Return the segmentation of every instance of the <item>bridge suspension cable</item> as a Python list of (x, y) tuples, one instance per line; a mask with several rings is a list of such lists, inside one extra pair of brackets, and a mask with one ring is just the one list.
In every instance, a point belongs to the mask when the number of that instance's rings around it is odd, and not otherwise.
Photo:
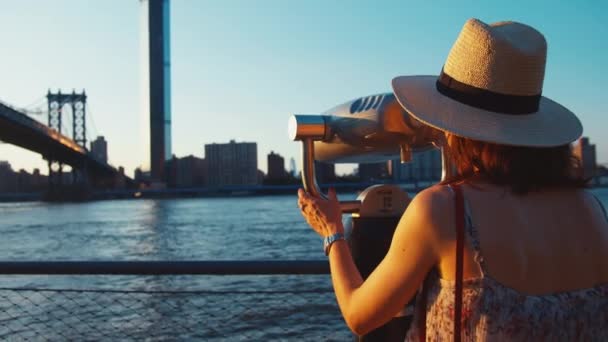
[(93, 141), (97, 138), (96, 137), (100, 135), (98, 130), (97, 129), (95, 122), (94, 116), (92, 112), (91, 107), (88, 103), (86, 103), (85, 108), (86, 108), (87, 118), (87, 137), (88, 141)]
[(46, 115), (47, 113), (45, 97), (44, 96), (37, 99), (26, 106), (23, 107), (15, 106), (4, 101), (0, 100), (0, 102), (6, 106), (28, 115), (29, 116), (37, 116)]
[(26, 114), (30, 115), (40, 115), (47, 114), (47, 105), (46, 96), (41, 96), (26, 106), (25, 105), (22, 109)]

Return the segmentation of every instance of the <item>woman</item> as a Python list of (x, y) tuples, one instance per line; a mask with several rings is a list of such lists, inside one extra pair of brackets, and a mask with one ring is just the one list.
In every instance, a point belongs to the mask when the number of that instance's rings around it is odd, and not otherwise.
[[(326, 241), (335, 293), (345, 321), (356, 334), (363, 335), (387, 322), (415, 295), (425, 279), (426, 294), (419, 298), (417, 311), (407, 339), (451, 340), (456, 329), (461, 329), (459, 336), (467, 340), (608, 340), (608, 223), (601, 204), (573, 174), (569, 144), (582, 136), (582, 127), (576, 116), (567, 109), (541, 95), (546, 56), (546, 42), (542, 34), (528, 26), (510, 21), (488, 25), (473, 18), (465, 24), (447, 59), (440, 76), (404, 76), (393, 79), (393, 90), (402, 107), (418, 120), (444, 132), (445, 140), (437, 142), (447, 148), (458, 171), (457, 177), (420, 192), (410, 204), (397, 227), (388, 254), (364, 282), (353, 262), (349, 249), (343, 238), (343, 227), (335, 191), (331, 190), (328, 200), (311, 197), (300, 189), (299, 205), (306, 220)], [(454, 322), (458, 211), (455, 207), (455, 189), (464, 196), (463, 218), (464, 236), (462, 308), (459, 328)]]

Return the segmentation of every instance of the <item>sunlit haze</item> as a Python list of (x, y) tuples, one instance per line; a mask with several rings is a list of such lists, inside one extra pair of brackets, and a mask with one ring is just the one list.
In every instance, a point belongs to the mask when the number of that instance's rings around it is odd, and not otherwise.
[[(271, 150), (289, 159), (295, 157), (299, 166), (299, 144), (287, 139), (287, 120), (293, 113), (314, 114), (360, 96), (390, 91), (390, 81), (394, 76), (412, 74), (438, 74), (450, 48), (466, 19), (476, 17), (486, 22), (513, 20), (529, 24), (544, 33), (549, 45), (544, 94), (576, 112), (583, 124), (585, 133), (597, 147), (598, 164), (608, 163), (608, 145), (606, 104), (608, 65), (608, 1), (501, 1), (491, 5), (487, 2), (421, 1), (222, 1), (172, 0), (171, 5), (172, 139), (173, 153), (180, 157), (192, 154), (203, 158), (205, 143), (236, 141), (258, 142), (258, 168), (266, 172), (266, 156)], [(149, 150), (142, 136), (143, 121), (140, 114), (140, 5), (138, 0), (97, 0), (10, 1), (3, 0), (0, 14), (2, 49), (0, 100), (14, 106), (35, 109), (46, 107), (45, 96), (48, 90), (68, 92), (85, 89), (88, 97), (88, 127), (92, 134), (106, 136), (110, 164), (125, 167), (128, 174), (147, 161)], [(0, 160), (8, 160), (13, 168), (31, 170), (36, 167), (47, 173), (46, 163), (38, 154), (0, 142)], [(337, 171), (348, 172), (348, 166)], [(37, 119), (46, 122), (46, 115)]]

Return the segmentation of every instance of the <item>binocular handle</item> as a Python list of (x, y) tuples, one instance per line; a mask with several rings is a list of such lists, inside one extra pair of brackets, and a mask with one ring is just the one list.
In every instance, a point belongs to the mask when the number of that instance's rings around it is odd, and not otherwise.
[[(314, 148), (314, 138), (302, 138), (302, 162), (303, 166), (302, 173), (302, 180), (305, 191), (314, 196), (326, 199), (328, 198), (321, 190), (318, 185), (316, 180)], [(342, 213), (353, 213), (358, 212), (361, 204), (360, 200), (355, 200), (351, 201), (340, 201), (340, 206)]]
[[(327, 116), (323, 115), (294, 115), (289, 119), (288, 132), (291, 139), (295, 141), (299, 140), (302, 141), (302, 181), (305, 191), (314, 196), (326, 199), (328, 198), (320, 189), (316, 181), (314, 141), (322, 141), (331, 138), (331, 130), (329, 126)], [(343, 213), (354, 213), (359, 211), (360, 205), (360, 201), (357, 200), (353, 201), (341, 201), (340, 206)]]

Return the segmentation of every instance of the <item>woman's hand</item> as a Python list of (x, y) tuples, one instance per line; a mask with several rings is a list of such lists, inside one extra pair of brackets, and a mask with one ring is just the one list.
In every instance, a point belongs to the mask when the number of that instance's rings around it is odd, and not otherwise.
[(344, 229), (342, 223), (342, 215), (335, 189), (331, 188), (329, 191), (327, 200), (309, 195), (302, 189), (298, 189), (298, 205), (300, 208), (302, 214), (307, 222), (317, 233), (323, 237), (326, 237), (338, 233), (344, 233)]

